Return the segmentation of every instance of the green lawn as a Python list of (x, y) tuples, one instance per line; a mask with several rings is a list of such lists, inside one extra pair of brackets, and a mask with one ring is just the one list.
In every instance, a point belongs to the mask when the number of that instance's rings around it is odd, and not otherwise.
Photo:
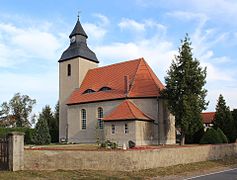
[(149, 169), (145, 170), (129, 172), (100, 171), (84, 170), (75, 170), (67, 171), (63, 170), (51, 171), (22, 171), (14, 172), (4, 171), (0, 171), (0, 179), (3, 180), (20, 179), (24, 180), (29, 179), (35, 180), (40, 179), (50, 179), (54, 180), (57, 179), (61, 180), (70, 179), (145, 179), (153, 177), (159, 177), (161, 178), (165, 176), (175, 175), (182, 176), (189, 174), (211, 170), (219, 168), (232, 167), (237, 167), (237, 157), (230, 157), (223, 160), (209, 161), (204, 162), (194, 163), (183, 165), (179, 165), (162, 168)]

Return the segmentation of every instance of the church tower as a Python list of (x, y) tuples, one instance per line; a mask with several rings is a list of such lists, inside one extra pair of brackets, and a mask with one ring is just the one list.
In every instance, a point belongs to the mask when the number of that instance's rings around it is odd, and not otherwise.
[(67, 107), (66, 102), (72, 92), (77, 88), (79, 88), (88, 70), (97, 67), (99, 62), (94, 52), (89, 49), (86, 42), (88, 37), (83, 28), (78, 17), (76, 24), (73, 30), (69, 36), (70, 40), (70, 44), (68, 48), (64, 51), (59, 60), (59, 108), (60, 106), (59, 115), (59, 141), (63, 138), (67, 139), (68, 134), (67, 111)]

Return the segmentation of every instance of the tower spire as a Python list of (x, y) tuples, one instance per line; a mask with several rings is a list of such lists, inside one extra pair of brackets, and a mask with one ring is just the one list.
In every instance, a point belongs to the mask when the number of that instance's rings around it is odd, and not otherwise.
[(70, 40), (70, 44), (68, 48), (64, 51), (59, 60), (59, 62), (63, 62), (64, 61), (69, 60), (76, 57), (81, 57), (93, 62), (98, 63), (100, 63), (99, 62), (94, 52), (89, 49), (87, 45), (87, 39), (88, 37), (81, 24), (80, 21), (79, 17), (80, 11), (78, 11), (77, 20), (76, 24), (73, 30), (69, 36)]
[(77, 22), (74, 28), (69, 37), (70, 38), (73, 36), (77, 35), (81, 35), (87, 38), (88, 38), (88, 37), (83, 28), (81, 24), (79, 19), (79, 15), (80, 11), (79, 10), (77, 17), (78, 17)]

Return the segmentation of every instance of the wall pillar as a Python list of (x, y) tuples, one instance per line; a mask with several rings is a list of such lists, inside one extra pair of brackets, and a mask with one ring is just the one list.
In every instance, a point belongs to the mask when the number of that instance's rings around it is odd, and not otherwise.
[(20, 132), (10, 132), (8, 135), (8, 145), (9, 163), (9, 169), (10, 171), (14, 171), (23, 170), (24, 168), (24, 133)]

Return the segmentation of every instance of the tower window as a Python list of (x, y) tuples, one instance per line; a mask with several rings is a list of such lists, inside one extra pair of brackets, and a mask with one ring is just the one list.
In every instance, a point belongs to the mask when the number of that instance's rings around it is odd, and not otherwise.
[(111, 126), (112, 130), (112, 134), (115, 134), (115, 125), (113, 123)]
[(81, 120), (82, 124), (82, 129), (86, 129), (86, 111), (87, 110), (83, 109), (81, 111), (81, 116), (82, 122)]
[(71, 64), (68, 64), (67, 67), (67, 75), (70, 76), (71, 76)]
[(103, 120), (102, 122), (103, 114), (103, 110), (100, 106), (98, 109), (98, 123), (99, 129), (103, 129)]
[(124, 127), (124, 132), (126, 135), (129, 131), (128, 128), (128, 124), (126, 123)]

